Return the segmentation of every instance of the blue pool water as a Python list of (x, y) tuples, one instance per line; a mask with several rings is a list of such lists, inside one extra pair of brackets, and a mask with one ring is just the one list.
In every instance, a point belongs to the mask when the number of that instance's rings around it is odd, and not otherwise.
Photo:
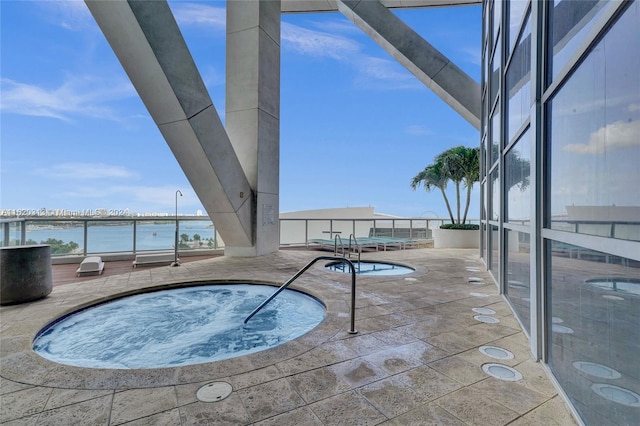
[(125, 369), (130, 368), (160, 368), (203, 363), (237, 357), (274, 347), (300, 336), (317, 326), (324, 318), (325, 307), (314, 298), (293, 290), (283, 291), (245, 325), (243, 321), (259, 304), (277, 290), (272, 286), (248, 284), (228, 284), (180, 288), (136, 295), (97, 305), (67, 316), (43, 329), (33, 342), (33, 349), (43, 357), (59, 363), (81, 367)]
[[(386, 276), (408, 274), (414, 272), (414, 269), (409, 267), (395, 264), (382, 262), (354, 261), (353, 263), (356, 270), (356, 274), (363, 275)], [(351, 267), (346, 263), (333, 262), (328, 264), (326, 268), (332, 271), (344, 273), (351, 273)]]

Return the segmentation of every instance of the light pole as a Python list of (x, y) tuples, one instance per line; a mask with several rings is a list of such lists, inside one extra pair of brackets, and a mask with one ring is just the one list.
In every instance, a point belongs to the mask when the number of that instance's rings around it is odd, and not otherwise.
[(176, 223), (175, 227), (175, 231), (174, 254), (174, 262), (170, 265), (174, 267), (180, 266), (178, 259), (178, 241), (179, 231), (178, 212), (177, 203), (178, 197), (178, 193), (181, 197), (183, 195), (180, 190), (176, 190), (175, 197), (175, 219)]

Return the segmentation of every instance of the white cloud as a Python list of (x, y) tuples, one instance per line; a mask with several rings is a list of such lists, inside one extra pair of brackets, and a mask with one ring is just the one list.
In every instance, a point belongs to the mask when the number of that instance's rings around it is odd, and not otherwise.
[(201, 25), (218, 30), (225, 30), (226, 26), (226, 11), (224, 7), (217, 7), (208, 5), (191, 3), (181, 3), (177, 2), (172, 4), (172, 11), (179, 25)]
[(477, 47), (471, 47), (461, 48), (460, 51), (467, 57), (467, 61), (475, 65), (481, 65), (481, 51), (479, 46)]
[(599, 154), (609, 150), (636, 146), (640, 145), (640, 120), (628, 122), (619, 121), (605, 126), (592, 133), (588, 143), (584, 143), (570, 144), (563, 147), (564, 152), (565, 151), (581, 154)]
[(283, 22), (281, 28), (281, 38), (283, 47), (290, 49), (298, 53), (318, 57), (327, 57), (339, 60), (347, 60), (351, 55), (358, 54), (362, 48), (360, 44), (348, 38), (320, 31), (315, 31), (285, 22)]
[[(119, 200), (119, 205), (111, 206), (105, 206), (105, 208), (130, 208), (131, 211), (139, 212), (168, 211), (173, 211), (175, 207), (176, 195), (176, 185), (166, 186), (120, 185), (118, 186), (108, 186), (102, 187), (98, 190), (94, 187), (84, 187), (76, 188), (72, 191), (67, 191), (63, 195), (70, 198), (102, 198), (105, 200)], [(199, 199), (190, 187), (181, 189), (182, 197), (178, 197), (178, 208), (180, 212), (184, 212), (188, 208), (202, 208)]]
[(360, 88), (371, 89), (384, 89), (388, 90), (415, 89), (423, 88), (424, 86), (417, 78), (395, 61), (387, 59), (365, 56), (358, 58), (354, 58), (354, 64), (360, 74), (356, 79), (356, 86)]
[(136, 177), (136, 174), (121, 166), (98, 163), (69, 162), (65, 163), (56, 164), (48, 168), (38, 170), (38, 173), (49, 178), (76, 179), (79, 181), (95, 179), (104, 179), (123, 178), (130, 179)]
[(75, 31), (84, 30), (90, 27), (95, 29), (95, 24), (89, 10), (83, 1), (73, 0), (71, 1), (50, 1), (40, 2), (43, 8), (46, 18), (55, 25), (59, 26), (68, 30)]
[(116, 120), (116, 114), (111, 108), (100, 105), (115, 100), (135, 96), (135, 91), (130, 82), (122, 80), (118, 81), (103, 81), (93, 77), (76, 76), (69, 79), (58, 87), (50, 88), (19, 82), (4, 78), (0, 79), (0, 84), (2, 95), (0, 109), (5, 112), (31, 116), (38, 116), (54, 118), (66, 121), (71, 121), (71, 117), (77, 115), (82, 116), (97, 117)]
[(640, 103), (631, 103), (627, 108), (628, 111), (631, 112), (635, 112), (640, 111)]

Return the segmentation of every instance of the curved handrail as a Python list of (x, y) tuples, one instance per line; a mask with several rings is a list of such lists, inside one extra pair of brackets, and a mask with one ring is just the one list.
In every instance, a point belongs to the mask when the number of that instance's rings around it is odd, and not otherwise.
[(358, 273), (360, 268), (361, 252), (362, 249), (356, 238), (354, 234), (352, 232), (349, 237), (349, 256), (350, 258), (351, 250), (351, 241), (353, 236), (353, 238), (354, 244), (358, 251)]
[(342, 251), (342, 256), (345, 257), (344, 248), (344, 246), (341, 238), (339, 234), (335, 234), (337, 235), (334, 238), (334, 256), (338, 256), (337, 255), (338, 239), (340, 242), (340, 247)]
[(277, 291), (269, 297), (256, 308), (251, 313), (244, 321), (244, 325), (265, 306), (281, 292), (285, 289), (307, 270), (319, 260), (332, 260), (348, 264), (350, 266), (352, 278), (351, 293), (351, 313), (350, 311), (351, 319), (350, 328), (348, 331), (349, 334), (356, 334), (358, 330), (355, 330), (355, 303), (356, 281), (356, 275), (354, 265), (350, 260), (343, 257), (333, 256), (320, 256), (315, 258), (306, 265), (285, 283), (279, 287)]

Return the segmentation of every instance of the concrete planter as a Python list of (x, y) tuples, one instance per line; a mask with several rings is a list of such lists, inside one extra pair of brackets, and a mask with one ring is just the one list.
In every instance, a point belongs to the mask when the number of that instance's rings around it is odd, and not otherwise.
[(442, 229), (433, 229), (434, 248), (479, 248), (480, 234), (479, 230)]
[(7, 305), (28, 302), (46, 297), (52, 290), (51, 250), (49, 245), (32, 245), (24, 246), (3, 247), (0, 251), (0, 305)]

